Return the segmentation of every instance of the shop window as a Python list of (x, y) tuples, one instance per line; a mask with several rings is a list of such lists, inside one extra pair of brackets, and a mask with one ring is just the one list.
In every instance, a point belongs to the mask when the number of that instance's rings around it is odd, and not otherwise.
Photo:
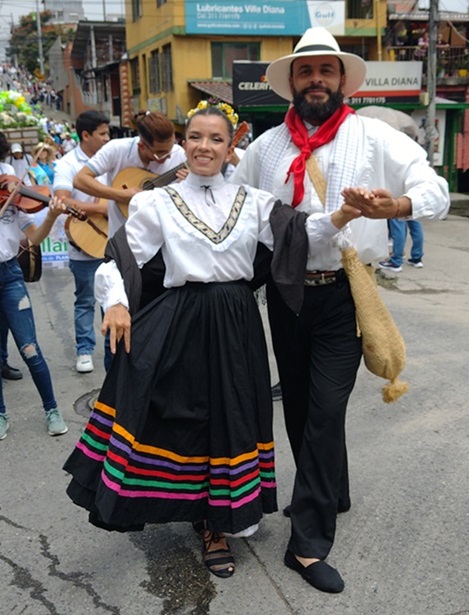
[(160, 80), (160, 63), (159, 52), (160, 51), (156, 50), (151, 53), (149, 64), (149, 84), (151, 93), (158, 93), (161, 91)]
[(142, 16), (142, 0), (132, 0), (132, 19), (134, 22), (139, 20)]
[(211, 44), (212, 78), (232, 79), (232, 74), (233, 62), (236, 60), (260, 61), (260, 43), (222, 43), (214, 42)]
[(162, 91), (172, 91), (173, 89), (172, 59), (171, 45), (169, 44), (163, 46), (162, 50), (161, 63), (161, 71)]
[(132, 92), (134, 96), (140, 94), (141, 90), (140, 73), (139, 68), (138, 57), (130, 61), (131, 76), (132, 88)]
[(373, 19), (373, 4), (374, 4), (372, 0), (349, 0), (347, 3), (347, 19)]

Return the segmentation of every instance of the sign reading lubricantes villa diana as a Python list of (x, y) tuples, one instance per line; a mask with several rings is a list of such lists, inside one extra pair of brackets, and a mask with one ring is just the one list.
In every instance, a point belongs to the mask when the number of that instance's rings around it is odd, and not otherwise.
[(231, 35), (235, 34), (244, 35), (301, 36), (307, 28), (315, 26), (324, 26), (334, 35), (341, 35), (345, 33), (345, 1), (339, 0), (334, 0), (327, 2), (321, 2), (309, 0), (267, 0), (263, 2), (256, 2), (233, 0), (185, 0), (186, 34), (220, 34)]

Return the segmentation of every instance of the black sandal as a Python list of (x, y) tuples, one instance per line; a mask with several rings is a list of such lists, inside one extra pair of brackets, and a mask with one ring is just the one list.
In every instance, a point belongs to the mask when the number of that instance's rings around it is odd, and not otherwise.
[(235, 571), (234, 558), (226, 542), (226, 548), (213, 549), (209, 551), (210, 547), (224, 539), (226, 540), (224, 534), (217, 532), (212, 532), (206, 529), (203, 534), (203, 559), (204, 563), (210, 572), (216, 576), (223, 578), (231, 577)]

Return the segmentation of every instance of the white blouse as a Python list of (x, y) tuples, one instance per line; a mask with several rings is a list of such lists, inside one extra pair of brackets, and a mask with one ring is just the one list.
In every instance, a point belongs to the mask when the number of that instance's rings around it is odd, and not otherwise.
[[(253, 264), (258, 241), (273, 249), (273, 237), (268, 219), (276, 199), (271, 194), (254, 188), (227, 183), (221, 174), (211, 177), (200, 176), (190, 173), (184, 181), (173, 184), (166, 190), (161, 188), (137, 194), (130, 202), (129, 218), (125, 226), (128, 243), (140, 269), (161, 249), (166, 267), (164, 286), (168, 288), (181, 286), (188, 282), (221, 282), (253, 279)], [(114, 261), (101, 264), (95, 275), (95, 295), (104, 310), (119, 302), (128, 307), (123, 281)]]

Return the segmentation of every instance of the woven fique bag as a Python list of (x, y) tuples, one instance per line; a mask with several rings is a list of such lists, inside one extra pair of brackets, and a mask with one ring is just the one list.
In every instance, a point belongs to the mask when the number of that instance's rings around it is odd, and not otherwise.
[[(364, 361), (368, 370), (375, 375), (391, 381), (382, 388), (383, 400), (387, 403), (394, 402), (409, 390), (409, 384), (399, 380), (398, 376), (405, 367), (406, 353), (405, 343), (378, 291), (373, 267), (367, 267), (361, 262), (349, 236), (344, 231), (337, 240), (337, 244), (341, 252), (342, 263), (350, 284), (356, 312), (357, 325), (362, 338), (362, 346)], [(325, 204), (327, 184), (313, 153), (306, 162), (306, 168), (311, 181), (323, 205)]]
[(409, 389), (409, 384), (398, 379), (405, 366), (406, 356), (406, 349), (404, 341), (391, 315), (379, 294), (376, 282), (374, 278), (374, 270), (368, 272), (366, 267), (362, 264), (354, 247), (346, 247), (341, 250), (343, 267), (348, 277), (355, 305), (357, 322), (362, 339), (362, 346), (365, 365), (369, 371), (375, 375), (391, 381), (383, 387), (382, 392), (383, 400), (387, 403), (394, 402)]

